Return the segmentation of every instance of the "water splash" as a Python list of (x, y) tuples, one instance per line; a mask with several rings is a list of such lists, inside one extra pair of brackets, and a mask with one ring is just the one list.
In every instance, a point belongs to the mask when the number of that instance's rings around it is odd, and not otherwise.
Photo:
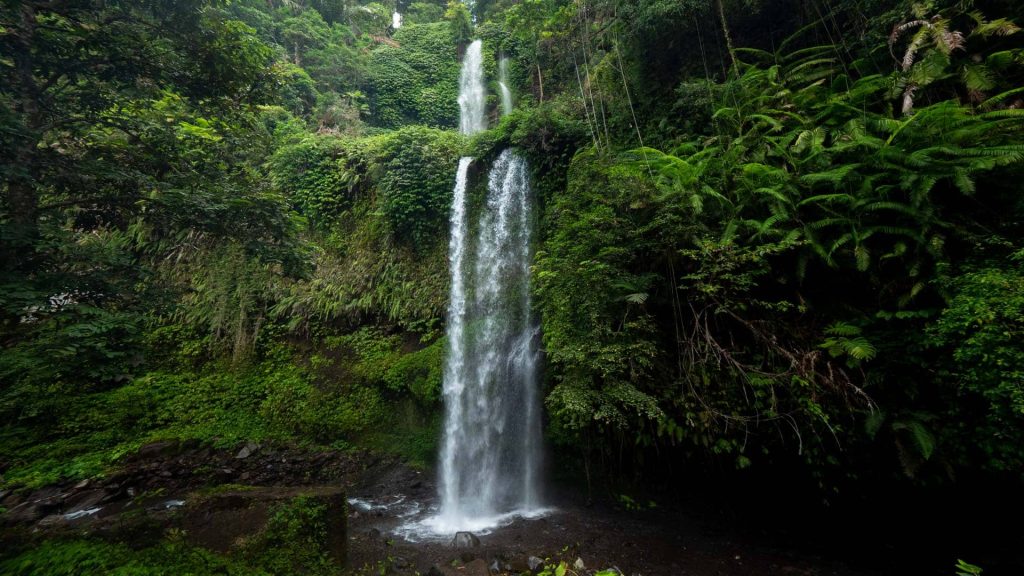
[(403, 23), (403, 18), (402, 14), (395, 10), (392, 15), (392, 29), (396, 30), (401, 28)]

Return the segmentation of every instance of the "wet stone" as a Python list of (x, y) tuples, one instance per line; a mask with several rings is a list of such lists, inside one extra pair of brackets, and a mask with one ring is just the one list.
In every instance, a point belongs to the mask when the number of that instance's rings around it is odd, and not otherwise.
[(247, 442), (237, 454), (235, 457), (237, 459), (243, 459), (247, 458), (253, 454), (259, 449), (259, 445), (253, 442)]
[(457, 532), (452, 541), (452, 547), (461, 548), (480, 547), (480, 541), (478, 537), (471, 532)]

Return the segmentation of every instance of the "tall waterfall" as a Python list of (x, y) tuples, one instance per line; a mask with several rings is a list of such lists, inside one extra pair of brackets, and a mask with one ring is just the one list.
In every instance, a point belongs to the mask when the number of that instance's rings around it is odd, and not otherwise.
[[(489, 174), (486, 202), (480, 209), (475, 234), (471, 234), (467, 204), (467, 179), (471, 158), (460, 158), (453, 198), (449, 252), (451, 287), (447, 327), (448, 345), (444, 376), (445, 417), (440, 472), (440, 513), (430, 521), (435, 531), (481, 530), (513, 514), (527, 514), (538, 506), (538, 467), (540, 447), (540, 409), (536, 391), (538, 358), (537, 328), (530, 311), (529, 274), (533, 217), (528, 167), (522, 157), (507, 149), (496, 160)], [(463, 62), (459, 99), (462, 134), (473, 134), (485, 129), (485, 97), (480, 40), (470, 44)]]
[(397, 30), (401, 28), (403, 23), (403, 18), (401, 13), (396, 10), (392, 15), (392, 29)]
[(511, 91), (508, 86), (508, 60), (505, 56), (499, 59), (499, 80), (498, 84), (501, 91), (502, 115), (509, 115), (513, 110), (513, 100)]
[(462, 134), (471, 135), (487, 129), (485, 114), (486, 102), (486, 90), (484, 84), (483, 71), (482, 40), (476, 40), (469, 45), (465, 53), (460, 75), (458, 101), (460, 109), (460, 130)]

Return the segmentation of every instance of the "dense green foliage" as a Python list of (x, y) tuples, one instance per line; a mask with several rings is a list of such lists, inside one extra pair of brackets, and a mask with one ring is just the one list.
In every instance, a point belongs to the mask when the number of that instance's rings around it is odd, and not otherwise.
[[(299, 339), (329, 340), (366, 322), (385, 343), (396, 328), (424, 332), (427, 345), (435, 340), (444, 304), (443, 229), (459, 140), (452, 133), (416, 128), (360, 139), (374, 113), (364, 95), (377, 93), (367, 67), (394, 44), (362, 9), (345, 16), (298, 5), (276, 8), (260, 2), (130, 5), (85, 2), (31, 7), (35, 20), (14, 6), (3, 9), (5, 52), (22, 58), (3, 75), (4, 126), (3, 273), (0, 409), (5, 484), (32, 485), (99, 474), (148, 439), (175, 436), (227, 444), (260, 438), (344, 446), (378, 427), (395, 435), (390, 445), (426, 463), (422, 438), (433, 433), (439, 350), (420, 355), (417, 335), (389, 359), (397, 364), (390, 379), (347, 380)], [(439, 124), (451, 124), (457, 64), (444, 22), (414, 27), (399, 57), (430, 78), (449, 78), (446, 95), (426, 94), (423, 103)], [(420, 423), (396, 427), (385, 418), (384, 402), (404, 397), (423, 399), (410, 405)], [(407, 373), (416, 383), (397, 385)]]
[[(522, 2), (552, 16), (539, 29), (507, 11), (508, 24), (538, 39), (562, 38), (548, 49), (575, 53), (573, 76), (560, 78), (566, 92), (575, 90), (592, 146), (572, 161), (564, 191), (548, 200), (545, 237), (536, 264), (537, 292), (553, 380), (547, 402), (558, 439), (573, 445), (599, 437), (612, 449), (624, 440), (660, 451), (675, 445), (685, 454), (729, 458), (738, 468), (800, 456), (823, 487), (892, 471), (931, 481), (964, 470), (1019, 471), (1015, 448), (1024, 415), (1013, 395), (1021, 389), (1016, 359), (1022, 351), (1014, 318), (1014, 273), (1019, 265), (1021, 204), (1011, 185), (1024, 159), (1024, 119), (1017, 101), (1023, 71), (1017, 26), (1008, 21), (921, 5), (885, 14), (898, 25), (886, 45), (814, 45), (815, 29), (842, 37), (854, 13), (799, 29), (774, 52), (741, 46), (729, 37), (721, 68), (705, 53), (700, 74), (683, 74), (673, 115), (661, 112), (664, 69), (645, 71), (652, 61), (628, 62), (650, 38), (630, 31), (669, 25), (664, 20), (690, 18), (686, 28), (714, 23), (722, 15), (702, 8), (641, 3), (630, 8), (651, 19), (632, 20), (599, 3), (572, 17)], [(846, 462), (870, 460), (874, 473), (846, 468)], [(564, 73), (552, 65), (546, 90)], [(574, 129), (546, 122), (559, 135)], [(899, 53), (895, 69), (884, 60)], [(520, 55), (536, 64), (536, 52)]]
[[(764, 470), (836, 498), (860, 481), (880, 488), (953, 485), (966, 475), (1019, 485), (1024, 456), (1024, 44), (1020, 2), (551, 0), (420, 2), (211, 0), (75, 2), (5, 2), (0, 9), (0, 462), (3, 486), (32, 486), (105, 474), (145, 441), (177, 436), (227, 447), (247, 440), (390, 449), (428, 466), (437, 440), (448, 284), (446, 230), (458, 156), (474, 155), (470, 194), (478, 204), (487, 168), (503, 147), (517, 147), (530, 162), (540, 215), (533, 275), (534, 303), (544, 331), (546, 428), (560, 467), (617, 479), (672, 478), (680, 470)], [(483, 38), (486, 74), (493, 81), (505, 56), (517, 110), (499, 119), (497, 86), (491, 83), (489, 130), (468, 141), (457, 134), (459, 58), (471, 38)], [(102, 567), (164, 565), (176, 542), (141, 552), (89, 541), (71, 541), (27, 553), (34, 566), (65, 557)], [(180, 570), (234, 569), (197, 551), (184, 551)], [(280, 529), (298, 538), (307, 517), (282, 515)], [(403, 28), (390, 29), (395, 6), (406, 14)], [(251, 568), (284, 570), (262, 556)]]
[(441, 127), (455, 127), (458, 122), (457, 90), (458, 66), (456, 47), (449, 29), (443, 22), (402, 28), (393, 36), (397, 46), (384, 46), (373, 52), (369, 64), (373, 74), (373, 109), (376, 122), (382, 126), (392, 127), (412, 123)]

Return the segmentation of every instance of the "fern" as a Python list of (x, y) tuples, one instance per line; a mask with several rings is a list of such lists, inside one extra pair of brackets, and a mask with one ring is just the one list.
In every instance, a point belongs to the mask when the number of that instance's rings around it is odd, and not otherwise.
[(861, 328), (848, 323), (835, 322), (824, 332), (829, 336), (818, 346), (828, 351), (832, 357), (847, 356), (853, 364), (872, 360), (877, 355), (877, 350), (866, 338), (861, 335)]

